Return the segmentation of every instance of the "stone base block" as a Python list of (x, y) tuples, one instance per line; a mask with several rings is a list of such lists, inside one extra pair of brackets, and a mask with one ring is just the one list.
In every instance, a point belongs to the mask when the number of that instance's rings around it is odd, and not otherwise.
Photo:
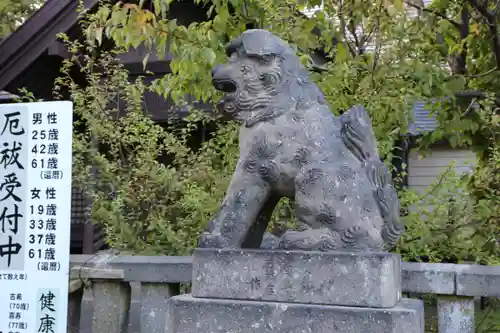
[(170, 333), (324, 333), (424, 333), (423, 312), (423, 301), (402, 299), (394, 308), (389, 309), (316, 305), (309, 304), (285, 303), (254, 301), (236, 301), (217, 299), (195, 298), (190, 295), (181, 295), (169, 299), (169, 317), (166, 331)]
[(247, 250), (217, 249), (198, 249), (194, 252), (192, 294), (194, 297), (228, 299), (258, 300), (310, 304), (317, 304), (387, 308), (395, 306), (401, 299), (400, 255), (386, 253), (361, 253)]

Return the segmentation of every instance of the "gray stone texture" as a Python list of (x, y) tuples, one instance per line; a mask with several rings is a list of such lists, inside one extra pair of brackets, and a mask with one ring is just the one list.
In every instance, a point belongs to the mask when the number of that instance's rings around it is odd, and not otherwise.
[[(402, 292), (427, 293), (454, 295), (458, 292), (463, 293), (471, 292), (484, 294), (480, 296), (493, 296), (498, 295), (500, 282), (500, 269), (496, 267), (488, 267), (475, 265), (402, 262)], [(107, 266), (113, 269), (121, 269), (124, 273), (123, 281), (136, 281), (156, 283), (187, 283), (192, 281), (192, 256), (181, 257), (171, 256), (131, 256), (121, 255), (113, 258), (106, 262)], [(71, 267), (98, 267), (92, 258), (99, 257), (99, 255), (71, 255)], [(474, 288), (470, 285), (477, 285), (479, 289)], [(91, 278), (99, 278), (93, 274)], [(457, 286), (457, 280), (461, 283)]]
[[(405, 228), (399, 217), (400, 206), (397, 194), (392, 185), (391, 173), (380, 158), (370, 119), (364, 107), (354, 106), (338, 117), (333, 114), (320, 89), (311, 79), (296, 53), (286, 42), (266, 30), (252, 29), (233, 39), (226, 49), (229, 59), (228, 63), (212, 68), (212, 80), (215, 88), (226, 93), (220, 104), (220, 109), (241, 123), (239, 140), (240, 156), (219, 211), (200, 238), (199, 246), (205, 248), (255, 248), (326, 251), (387, 251), (394, 247)], [(281, 235), (267, 235), (263, 241), (267, 225), (277, 204), (283, 196), (294, 200), (296, 215), (302, 230), (288, 230)]]
[(307, 333), (423, 333), (423, 324), (421, 312), (422, 301), (416, 300), (405, 300), (392, 309), (382, 309), (317, 305), (311, 305), (255, 301), (240, 301), (194, 298), (190, 295), (174, 296), (169, 301), (169, 319), (167, 323), (170, 333)]
[(110, 255), (107, 251), (103, 251), (96, 255), (71, 255), (71, 268), (80, 267), (99, 268), (99, 271), (93, 270), (88, 271), (88, 277), (95, 279), (104, 278), (105, 276), (101, 274), (103, 268), (107, 268), (115, 270), (121, 270), (123, 273), (122, 281), (136, 281), (147, 282), (170, 283), (182, 283), (189, 282), (191, 278), (192, 264), (192, 258), (189, 256), (154, 256)]
[(163, 333), (167, 314), (168, 314), (168, 298), (169, 298), (177, 294), (177, 290), (173, 289), (171, 285), (165, 284), (156, 284), (144, 283), (141, 287), (141, 292), (140, 299), (141, 297), (140, 310), (140, 328), (139, 332), (156, 333)]
[(456, 279), (457, 283), (457, 295), (468, 296), (477, 296), (500, 297), (500, 266), (490, 266), (468, 265), (460, 265), (457, 270), (457, 275)]
[[(130, 296), (128, 283), (120, 283), (95, 280), (92, 284), (92, 292), (100, 296), (93, 299), (92, 333), (93, 332), (120, 333), (125, 331), (127, 327), (127, 315), (130, 302)], [(106, 313), (107, 317), (103, 317), (101, 313)]]
[(192, 293), (194, 297), (274, 301), (282, 302), (374, 307), (394, 307), (401, 299), (400, 256), (395, 254), (383, 253), (311, 252), (313, 251), (253, 250), (209, 249), (199, 249), (194, 252)]
[(68, 294), (68, 309), (67, 314), (68, 312), (67, 323), (67, 333), (79, 333), (79, 323), (80, 319), (81, 307), (82, 289), (77, 290)]
[(452, 296), (448, 297), (440, 297), (437, 304), (438, 310), (438, 329), (439, 333), (474, 333), (475, 329), (475, 322), (474, 299), (470, 297), (457, 297)]
[(402, 288), (403, 292), (425, 293), (444, 294), (454, 294), (456, 287), (456, 272), (459, 265), (449, 264), (412, 263), (402, 262)]

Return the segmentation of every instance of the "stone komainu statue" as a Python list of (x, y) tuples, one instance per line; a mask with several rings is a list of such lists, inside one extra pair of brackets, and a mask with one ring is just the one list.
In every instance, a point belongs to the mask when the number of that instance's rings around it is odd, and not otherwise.
[[(314, 250), (381, 251), (393, 248), (404, 230), (399, 218), (399, 201), (388, 169), (380, 160), (370, 120), (363, 108), (357, 105), (339, 117), (332, 115), (321, 91), (308, 77), (308, 73), (291, 47), (276, 36), (265, 30), (248, 30), (227, 45), (228, 64), (217, 66), (211, 71), (215, 88), (226, 93), (219, 106), (223, 111), (242, 123), (240, 134), (240, 158), (219, 212), (199, 241), (199, 247), (224, 248), (253, 248)], [(292, 198), (296, 207), (296, 214), (302, 228), (298, 230), (288, 230), (278, 237), (265, 232), (276, 203), (283, 197)]]

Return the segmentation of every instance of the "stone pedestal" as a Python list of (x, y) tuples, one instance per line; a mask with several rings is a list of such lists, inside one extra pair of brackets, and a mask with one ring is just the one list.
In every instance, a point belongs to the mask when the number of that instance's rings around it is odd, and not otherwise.
[(420, 300), (402, 299), (400, 283), (400, 257), (394, 254), (380, 253), (317, 252), (213, 249), (199, 249), (194, 252), (192, 294), (170, 298), (168, 332), (173, 333), (370, 333), (424, 333), (423, 304)]

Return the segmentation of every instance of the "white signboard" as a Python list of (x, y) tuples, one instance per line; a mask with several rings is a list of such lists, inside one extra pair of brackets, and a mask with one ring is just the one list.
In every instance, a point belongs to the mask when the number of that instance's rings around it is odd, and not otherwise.
[(67, 333), (67, 309), (70, 235), (72, 159), (72, 102), (42, 102), (0, 105), (0, 333)]

